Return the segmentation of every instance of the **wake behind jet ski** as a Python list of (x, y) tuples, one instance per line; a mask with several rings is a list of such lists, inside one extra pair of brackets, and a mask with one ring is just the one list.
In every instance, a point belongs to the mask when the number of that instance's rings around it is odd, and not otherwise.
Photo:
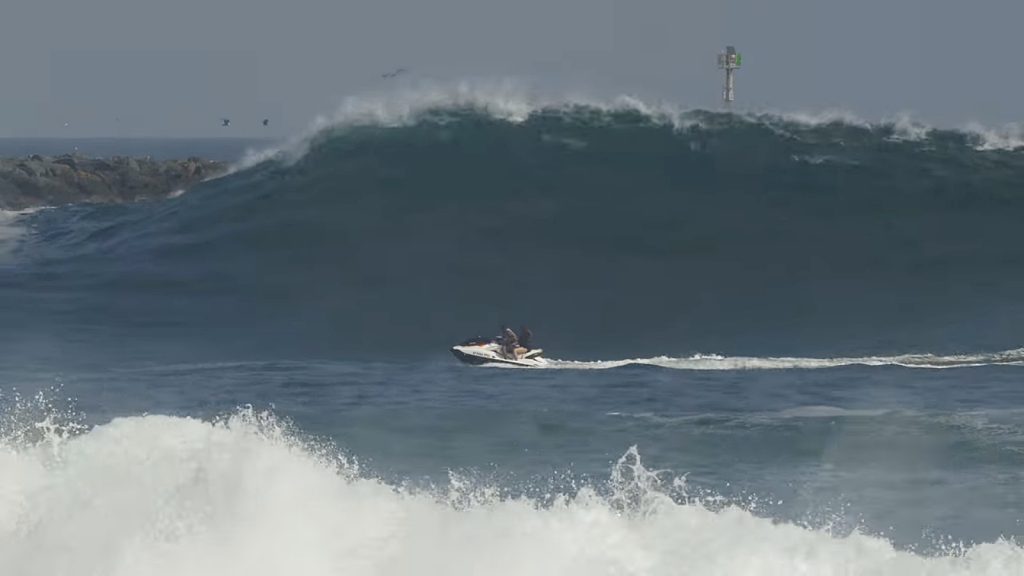
[(546, 360), (541, 357), (542, 349), (528, 347), (530, 332), (525, 327), (522, 331), (525, 341), (520, 341), (510, 329), (504, 328), (502, 336), (490, 338), (477, 337), (469, 339), (450, 349), (457, 359), (469, 365), (502, 364), (529, 367), (538, 367), (546, 364)]

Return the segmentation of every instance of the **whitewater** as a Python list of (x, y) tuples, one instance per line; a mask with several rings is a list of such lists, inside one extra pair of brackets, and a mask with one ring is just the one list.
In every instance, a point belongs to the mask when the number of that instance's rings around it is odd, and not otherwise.
[(554, 495), (544, 504), (522, 498), (504, 498), (484, 486), (463, 485), (457, 479), (431, 493), (420, 493), (359, 475), (358, 467), (290, 436), (273, 417), (249, 410), (215, 421), (157, 416), (120, 418), (77, 435), (66, 435), (58, 426), (45, 429), (35, 441), (6, 438), (0, 448), (0, 466), (5, 472), (5, 489), (0, 495), (0, 569), (6, 574), (262, 574), (299, 573), (311, 575), (362, 574), (935, 574), (1012, 574), (1024, 570), (1024, 549), (1007, 540), (949, 551), (947, 556), (925, 557), (895, 550), (885, 539), (856, 533), (844, 537), (761, 518), (733, 506), (712, 512), (698, 501), (680, 502), (670, 496), (671, 484), (645, 468), (633, 449), (616, 463), (604, 492), (587, 486), (572, 495)]

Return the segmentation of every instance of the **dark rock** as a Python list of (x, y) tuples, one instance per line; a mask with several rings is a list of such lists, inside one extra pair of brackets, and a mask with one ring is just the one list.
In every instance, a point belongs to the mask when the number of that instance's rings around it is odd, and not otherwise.
[(0, 209), (14, 210), (43, 206), (54, 206), (71, 203), (93, 202), (98, 203), (125, 202), (161, 198), (226, 170), (226, 164), (192, 157), (185, 160), (154, 161), (150, 158), (136, 158), (116, 157), (105, 159), (95, 159), (74, 155), (64, 155), (53, 158), (32, 155), (25, 159), (0, 159)]

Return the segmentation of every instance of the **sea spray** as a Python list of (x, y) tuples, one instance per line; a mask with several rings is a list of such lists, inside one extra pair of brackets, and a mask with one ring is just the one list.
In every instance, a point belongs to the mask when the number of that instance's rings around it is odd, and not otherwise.
[(1024, 569), (1024, 549), (1009, 540), (977, 545), (948, 556), (922, 556), (896, 550), (884, 539), (855, 533), (842, 537), (758, 517), (733, 505), (714, 510), (669, 496), (673, 485), (643, 465), (638, 451), (632, 447), (614, 467), (607, 487), (587, 487), (542, 505), (528, 498), (499, 497), (485, 487), (452, 486), (447, 495), (403, 489), (360, 474), (319, 447), (311, 449), (271, 414), (246, 409), (212, 421), (152, 415), (122, 418), (70, 435), (46, 431), (42, 437), (5, 436), (0, 451), (4, 481), (0, 499), (0, 573), (30, 576), (73, 573), (132, 574), (341, 574), (814, 574), (1011, 574)]

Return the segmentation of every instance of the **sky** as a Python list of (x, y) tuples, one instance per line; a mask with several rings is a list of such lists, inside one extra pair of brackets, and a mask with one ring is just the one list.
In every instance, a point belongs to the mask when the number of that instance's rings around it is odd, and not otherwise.
[[(0, 137), (205, 136), (284, 137), (302, 130), (319, 114), (329, 114), (347, 97), (407, 90), (422, 82), (435, 85), (506, 80), (543, 95), (576, 94), (599, 100), (624, 95), (681, 107), (718, 108), (723, 80), (714, 60), (727, 43), (743, 52), (743, 67), (737, 74), (737, 109), (805, 113), (842, 110), (873, 121), (904, 115), (935, 126), (960, 127), (974, 121), (992, 127), (1024, 121), (1024, 77), (1016, 60), (1024, 47), (1024, 3), (1019, 0), (773, 0), (160, 0), (4, 0), (0, 21)], [(411, 71), (390, 81), (380, 75), (399, 66)], [(232, 118), (232, 126), (221, 128), (221, 117)]]

